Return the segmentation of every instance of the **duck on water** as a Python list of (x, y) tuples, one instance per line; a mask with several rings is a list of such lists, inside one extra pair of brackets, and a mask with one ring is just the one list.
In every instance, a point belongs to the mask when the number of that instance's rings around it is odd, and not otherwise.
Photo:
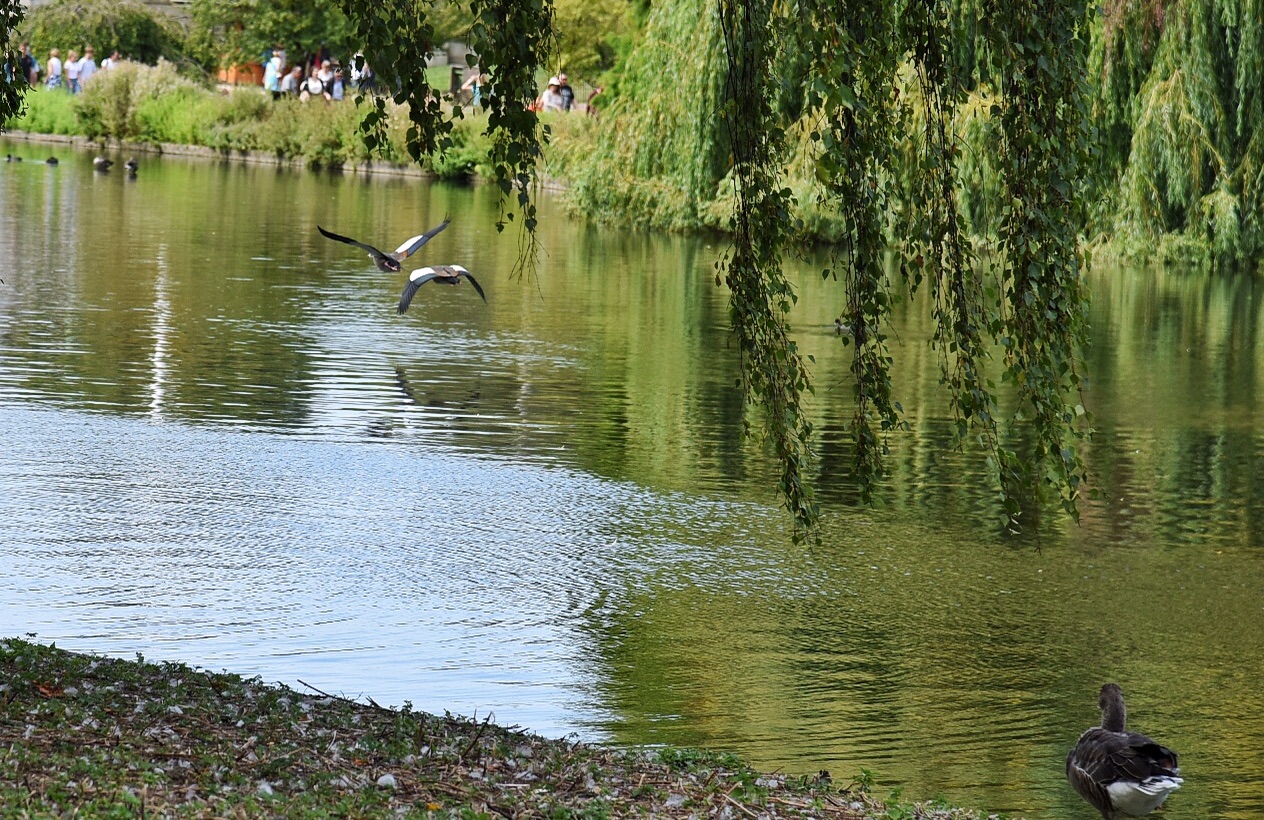
[(1183, 781), (1179, 774), (1178, 755), (1145, 735), (1126, 731), (1126, 713), (1122, 692), (1118, 684), (1108, 683), (1101, 688), (1099, 703), (1102, 715), (1101, 724), (1085, 731), (1067, 757), (1066, 774), (1071, 786), (1107, 820), (1122, 816), (1143, 817), (1158, 808), (1170, 793), (1180, 787)]

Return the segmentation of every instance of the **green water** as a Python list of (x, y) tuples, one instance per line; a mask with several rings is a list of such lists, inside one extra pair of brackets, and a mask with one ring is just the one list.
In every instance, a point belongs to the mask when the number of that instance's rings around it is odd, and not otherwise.
[[(67, 648), (173, 658), (325, 684), (423, 708), (485, 713), (554, 735), (572, 731), (606, 742), (705, 745), (736, 751), (764, 767), (848, 776), (869, 768), (883, 787), (1034, 817), (1093, 818), (1061, 779), (1065, 751), (1095, 718), (1096, 689), (1107, 679), (1123, 685), (1134, 726), (1178, 750), (1187, 784), (1168, 801), (1167, 817), (1255, 818), (1264, 814), (1264, 591), (1264, 434), (1260, 287), (1253, 281), (1182, 271), (1097, 269), (1085, 400), (1099, 430), (1086, 454), (1102, 499), (1084, 503), (1081, 526), (1050, 516), (1039, 538), (1003, 539), (992, 491), (978, 455), (946, 452), (950, 434), (924, 298), (897, 306), (896, 387), (911, 429), (892, 437), (891, 477), (875, 510), (857, 505), (847, 479), (848, 351), (831, 329), (843, 295), (810, 261), (795, 272), (801, 298), (793, 318), (802, 350), (814, 356), (824, 538), (819, 548), (792, 547), (773, 492), (774, 466), (758, 444), (747, 442), (725, 294), (712, 280), (722, 241), (588, 227), (545, 201), (539, 277), (509, 280), (517, 237), (496, 234), (493, 191), (146, 158), (137, 179), (92, 173), (89, 156), (55, 150), (63, 164), (0, 163), (0, 420), (8, 452), (0, 461), (0, 632), (34, 632)], [(426, 285), (403, 318), (394, 313), (404, 276), (377, 272), (362, 253), (319, 237), (316, 225), (391, 247), (451, 214), (454, 222), (417, 259), (466, 265), (488, 292)], [(50, 150), (11, 142), (4, 151), (42, 159)]]

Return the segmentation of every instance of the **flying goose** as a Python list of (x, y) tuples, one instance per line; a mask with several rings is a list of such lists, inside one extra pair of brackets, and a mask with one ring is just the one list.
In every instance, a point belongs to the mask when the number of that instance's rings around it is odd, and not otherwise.
[(440, 265), (442, 266), (424, 267), (412, 272), (402, 294), (398, 309), (399, 314), (405, 313), (417, 290), (424, 284), (431, 281), (441, 284), (455, 285), (459, 284), (461, 276), (467, 278), (480, 296), (486, 303), (486, 297), (484, 291), (467, 269), (459, 265)]
[(378, 268), (385, 272), (397, 272), (401, 270), (401, 262), (413, 254), (434, 236), (446, 228), (450, 222), (450, 218), (446, 218), (440, 225), (423, 234), (406, 239), (393, 253), (385, 253), (375, 247), (359, 241), (327, 231), (318, 225), (318, 231), (327, 238), (355, 246), (365, 250), (373, 260)]
[(1102, 686), (1099, 702), (1102, 714), (1101, 725), (1085, 731), (1067, 757), (1066, 772), (1068, 780), (1077, 793), (1097, 809), (1105, 820), (1113, 820), (1118, 815), (1139, 817), (1148, 814), (1160, 806), (1168, 795), (1182, 784), (1176, 753), (1146, 736), (1125, 730), (1126, 713), (1122, 692), (1117, 684), (1109, 683)]

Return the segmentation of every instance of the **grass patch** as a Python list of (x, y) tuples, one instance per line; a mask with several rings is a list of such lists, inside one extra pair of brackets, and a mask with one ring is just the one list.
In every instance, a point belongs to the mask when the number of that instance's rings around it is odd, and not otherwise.
[(979, 819), (983, 814), (941, 807), (884, 805), (855, 784), (839, 790), (826, 777), (804, 778), (759, 774), (732, 756), (685, 750), (618, 750), (544, 738), (493, 723), (382, 707), (179, 664), (117, 660), (78, 654), (18, 639), (0, 640), (0, 803), (6, 816), (135, 817), (139, 816), (360, 817), (469, 817), (754, 816), (771, 812), (783, 817)]

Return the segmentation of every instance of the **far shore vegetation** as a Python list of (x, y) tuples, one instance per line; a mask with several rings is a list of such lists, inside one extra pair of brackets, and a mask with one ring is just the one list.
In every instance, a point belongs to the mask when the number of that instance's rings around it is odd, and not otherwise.
[(345, 697), (327, 680), (299, 689), (180, 664), (115, 659), (80, 654), (19, 638), (0, 639), (0, 814), (6, 817), (288, 817), (292, 818), (495, 817), (604, 818), (612, 817), (833, 818), (840, 820), (982, 820), (989, 815), (936, 802), (903, 803), (897, 790), (880, 799), (873, 774), (862, 772), (853, 779), (820, 771), (809, 774), (761, 773), (729, 754), (673, 748), (620, 749), (562, 739), (546, 739), (519, 728), (496, 725), (490, 715), (480, 719), (381, 707), (365, 696)]
[[(1259, 90), (1264, 54), (1259, 25), (1215, 15), (1210, 0), (1186, 0), (1162, 12), (1138, 0), (1093, 13), (1088, 61), (1097, 168), (1082, 239), (1096, 254), (1254, 268), (1264, 242), (1264, 98)], [(215, 73), (223, 60), (254, 61), (274, 43), (309, 56), (322, 46), (345, 59), (356, 49), (354, 26), (336, 6), (317, 16), (291, 4), (265, 8), (248, 0), (194, 0), (188, 28), (132, 0), (60, 0), (33, 10), (21, 27), (41, 61), (49, 48), (97, 40), (98, 60), (117, 45), (132, 59), (121, 71), (99, 74), (78, 97), (34, 88), (26, 94), (26, 112), (4, 124), (8, 129), (109, 140), (198, 145), (226, 153), (257, 151), (328, 168), (379, 160), (409, 164), (406, 109), (387, 102), (385, 139), (371, 152), (361, 131), (371, 104), (357, 105), (350, 82), (342, 104), (272, 102), (257, 84), (216, 88)], [(572, 205), (593, 219), (676, 230), (727, 229), (733, 189), (717, 151), (727, 150), (717, 128), (703, 126), (717, 94), (717, 22), (698, 0), (646, 4), (632, 0), (555, 0), (555, 67), (538, 73), (567, 69), (585, 94), (600, 85), (602, 117), (541, 115), (550, 133), (543, 154), (544, 176), (570, 184)], [(983, 248), (995, 243), (1002, 215), (1000, 175), (995, 163), (1001, 99), (970, 23), (982, 13), (975, 0), (953, 0), (966, 35), (949, 59), (968, 82), (954, 111), (959, 208), (969, 235)], [(810, 121), (804, 111), (790, 127), (785, 181), (793, 191), (803, 239), (839, 242), (848, 223), (815, 178)], [(440, 179), (495, 178), (486, 112), (466, 104), (446, 150), (425, 154), (419, 164)], [(908, 62), (890, 86), (897, 96), (911, 101), (902, 124), (908, 141), (890, 174), (902, 177), (901, 159), (913, 164), (923, 128), (915, 67)], [(430, 19), (436, 42), (463, 36), (473, 20), (464, 2), (439, 0)], [(436, 91), (446, 90), (448, 68), (436, 65), (426, 76)], [(783, 90), (769, 88), (777, 106), (791, 105)], [(796, 72), (793, 55), (786, 55), (785, 71)], [(688, 59), (662, 61), (668, 52)]]

